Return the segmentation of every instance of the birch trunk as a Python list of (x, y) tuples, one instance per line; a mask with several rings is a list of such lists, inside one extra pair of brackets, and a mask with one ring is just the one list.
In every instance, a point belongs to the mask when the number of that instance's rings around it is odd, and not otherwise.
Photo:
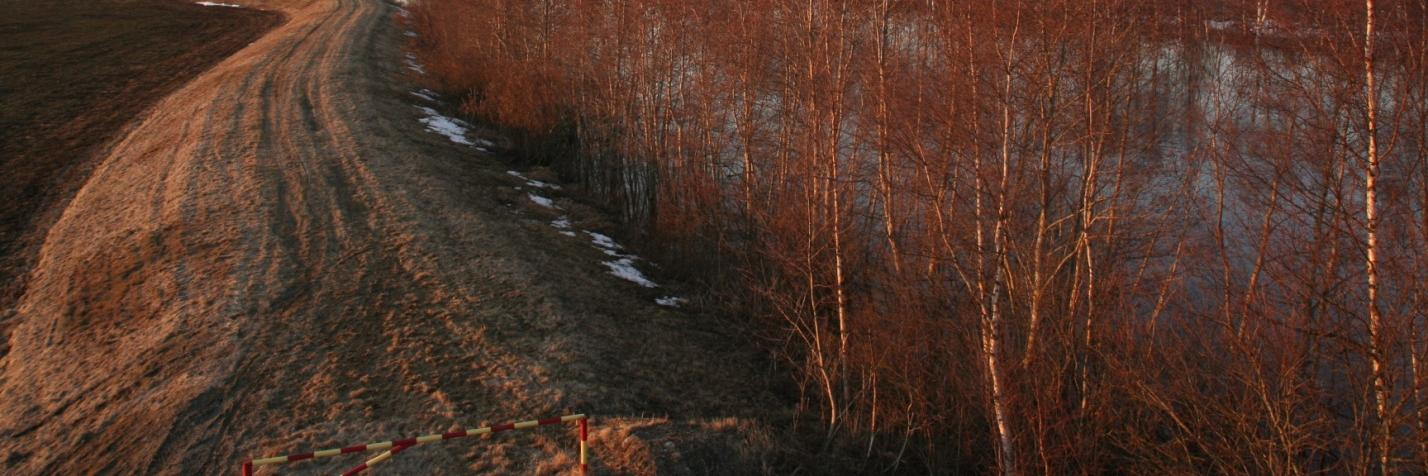
[(1365, 175), (1366, 278), (1369, 321), (1369, 350), (1375, 400), (1374, 405), (1378, 425), (1375, 437), (1379, 452), (1378, 456), (1381, 474), (1387, 475), (1391, 473), (1390, 462), (1392, 450), (1391, 439), (1391, 424), (1388, 407), (1389, 392), (1386, 366), (1384, 324), (1378, 298), (1379, 277), (1378, 272), (1378, 218), (1376, 184), (1379, 171), (1379, 160), (1376, 139), (1377, 92), (1375, 86), (1374, 61), (1374, 0), (1365, 0), (1366, 15), (1364, 48), (1363, 52), (1365, 80), (1367, 143), (1367, 161)]

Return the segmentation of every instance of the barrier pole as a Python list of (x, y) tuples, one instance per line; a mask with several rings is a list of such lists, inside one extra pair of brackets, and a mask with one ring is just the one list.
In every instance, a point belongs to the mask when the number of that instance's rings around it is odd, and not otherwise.
[(588, 475), (587, 449), (588, 429), (588, 417), (579, 420), (579, 454), (581, 475)]
[(409, 444), (407, 445), (398, 445), (382, 453), (360, 465), (342, 474), (342, 476), (354, 476), (359, 474), (377, 464), (387, 460), (404, 450), (415, 444)]
[(460, 430), (426, 435), (398, 440), (355, 445), (309, 452), (245, 460), (242, 464), (241, 472), (242, 476), (252, 476), (255, 466), (279, 464), (367, 451), (392, 450), (371, 461), (366, 466), (379, 462), (409, 447), (432, 442), (457, 438), (472, 437), (512, 430), (518, 430), (577, 421), (580, 428), (580, 456), (583, 474), (588, 474), (587, 456), (588, 416), (584, 414), (573, 414), (565, 416), (495, 425), (469, 430)]

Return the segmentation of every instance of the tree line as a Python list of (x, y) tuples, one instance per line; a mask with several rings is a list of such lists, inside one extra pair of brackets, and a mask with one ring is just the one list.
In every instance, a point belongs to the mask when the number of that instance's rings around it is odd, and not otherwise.
[(1113, 0), (894, 1), (890, 0), (423, 0), (414, 7), (418, 51), (441, 89), (463, 98), (462, 111), (510, 129), (529, 160), (548, 165), (612, 205), (633, 231), (657, 246), (671, 271), (708, 286), (713, 301), (746, 321), (797, 384), (801, 411), (828, 444), (866, 458), (869, 471), (1044, 473), (1428, 473), (1428, 40), (1428, 0), (1227, 0), (1208, 2)]

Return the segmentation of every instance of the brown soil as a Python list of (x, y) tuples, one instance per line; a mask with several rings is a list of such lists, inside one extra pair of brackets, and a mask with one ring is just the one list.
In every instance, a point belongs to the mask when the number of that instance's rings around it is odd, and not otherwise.
[[(500, 162), (422, 130), (401, 61), (401, 32), (391, 19), (396, 7), (376, 0), (252, 0), (243, 3), (284, 13), (288, 21), (163, 99), (113, 145), (46, 235), (16, 314), (10, 353), (0, 361), (0, 474), (183, 473), (234, 472), (243, 459), (573, 412), (590, 413), (596, 471), (675, 474), (744, 473), (765, 470), (777, 451), (763, 421), (788, 416), (772, 409), (787, 406), (766, 392), (767, 364), (717, 320), (660, 308), (651, 302), (658, 294), (607, 275), (599, 251), (548, 226), (550, 211), (530, 205)], [(575, 457), (573, 428), (546, 428), (414, 447), (378, 469), (390, 474), (527, 473), (569, 473)], [(350, 455), (287, 465), (282, 472), (331, 473), (356, 465), (364, 458)], [(599, 221), (572, 198), (556, 196), (578, 224)]]

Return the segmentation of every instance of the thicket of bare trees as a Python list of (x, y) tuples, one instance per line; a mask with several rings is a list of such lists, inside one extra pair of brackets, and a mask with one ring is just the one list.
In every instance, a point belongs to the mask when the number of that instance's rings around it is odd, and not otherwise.
[(421, 0), (415, 16), (423, 32), (416, 46), (446, 92), (463, 95), (465, 112), (511, 128), (529, 154), (618, 207), (627, 223), (662, 248), (670, 267), (709, 284), (723, 304), (749, 320), (798, 382), (804, 410), (833, 444), (866, 455), (870, 465), (945, 472), (1311, 473), (1428, 473), (1428, 77), (1428, 0), (1247, 0), (1208, 2), (1121, 0), (1014, 0), (971, 2), (864, 0)]

